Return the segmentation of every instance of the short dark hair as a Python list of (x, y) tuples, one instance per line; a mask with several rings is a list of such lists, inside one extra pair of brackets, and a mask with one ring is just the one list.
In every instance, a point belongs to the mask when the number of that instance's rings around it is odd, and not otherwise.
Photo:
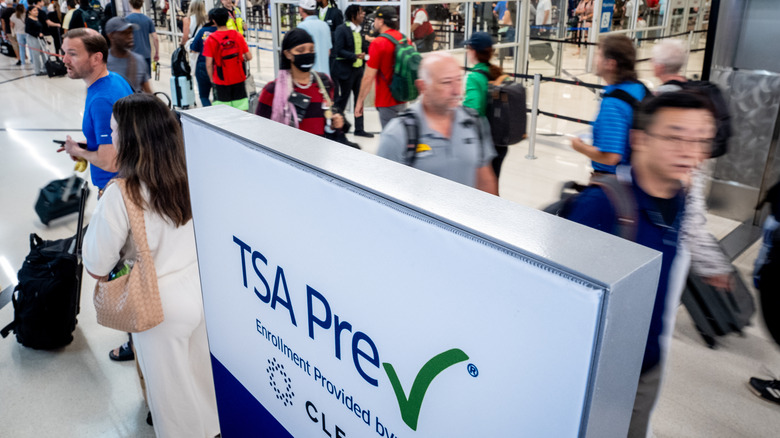
[(230, 18), (230, 15), (227, 9), (223, 7), (219, 7), (214, 10), (213, 11), (212, 15), (214, 22), (218, 27), (225, 26)]
[(71, 8), (75, 8), (76, 6), (76, 1), (74, 0), (67, 0), (66, 2), (67, 6)]
[(608, 35), (599, 41), (598, 46), (601, 51), (602, 57), (616, 62), (616, 70), (615, 83), (618, 83), (631, 80), (637, 80), (637, 75), (635, 69), (636, 55), (636, 51), (633, 44), (633, 41), (624, 35)]
[(144, 0), (129, 0), (129, 4), (134, 8), (139, 9), (143, 6), (144, 2)]
[(77, 28), (68, 31), (65, 35), (65, 39), (80, 39), (84, 45), (87, 52), (91, 55), (97, 53), (101, 53), (103, 58), (102, 60), (104, 64), (107, 62), (108, 54), (108, 44), (106, 40), (103, 36), (88, 28)]
[(359, 14), (361, 7), (361, 6), (354, 4), (350, 4), (345, 11), (345, 19), (350, 22), (356, 18)]
[(714, 108), (710, 100), (703, 94), (690, 90), (663, 93), (642, 103), (638, 111), (636, 122), (637, 129), (643, 130), (647, 130), (655, 121), (657, 113), (666, 108), (682, 109), (701, 110), (707, 111), (715, 118)]

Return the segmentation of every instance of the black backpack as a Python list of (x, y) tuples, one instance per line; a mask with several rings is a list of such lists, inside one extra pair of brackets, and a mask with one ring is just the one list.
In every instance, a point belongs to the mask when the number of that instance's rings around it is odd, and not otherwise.
[[(494, 146), (506, 146), (520, 142), (525, 137), (527, 122), (527, 112), (526, 91), (524, 86), (508, 78), (499, 85), (488, 84), (488, 88), (486, 117), (489, 123)], [(482, 70), (473, 70), (482, 74), (490, 80), (488, 73)]]
[(102, 6), (99, 13), (96, 9), (78, 9), (81, 11), (82, 19), (86, 27), (94, 30), (102, 34), (102, 19), (101, 21)]
[(689, 81), (685, 82), (675, 81), (670, 81), (666, 84), (672, 84), (680, 86), (684, 90), (690, 90), (698, 93), (709, 99), (713, 106), (717, 131), (712, 147), (711, 158), (715, 158), (724, 155), (728, 149), (728, 140), (732, 135), (731, 118), (729, 108), (721, 90), (717, 85), (709, 81)]
[(17, 341), (24, 346), (36, 349), (56, 349), (70, 344), (73, 339), (72, 333), (76, 327), (79, 308), (81, 277), (81, 265), (76, 248), (79, 243), (75, 237), (53, 241), (45, 241), (36, 234), (31, 234), (30, 239), (31, 250), (17, 276), (19, 281), (12, 296), (14, 308), (14, 320), (0, 332), (4, 338), (13, 330), (16, 334)]
[(81, 202), (76, 236), (53, 241), (45, 241), (35, 233), (30, 235), (30, 251), (17, 275), (18, 282), (11, 296), (14, 308), (14, 320), (0, 331), (0, 335), (5, 339), (12, 330), (16, 335), (17, 341), (26, 347), (49, 350), (63, 347), (71, 343), (73, 339), (72, 334), (76, 327), (80, 302), (81, 280), (83, 269), (81, 259), (81, 247), (83, 236), (83, 222), (87, 190), (85, 182), (81, 189)]
[(188, 55), (186, 49), (182, 46), (180, 46), (174, 50), (171, 58), (172, 68), (172, 77), (180, 77), (184, 76), (189, 77), (191, 76), (191, 67), (189, 62)]

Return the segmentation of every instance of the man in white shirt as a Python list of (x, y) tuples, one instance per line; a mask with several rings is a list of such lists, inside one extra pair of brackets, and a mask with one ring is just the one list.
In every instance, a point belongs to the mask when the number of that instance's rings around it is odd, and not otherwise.
[(545, 26), (551, 24), (551, 0), (539, 0), (536, 7), (535, 24), (538, 26)]

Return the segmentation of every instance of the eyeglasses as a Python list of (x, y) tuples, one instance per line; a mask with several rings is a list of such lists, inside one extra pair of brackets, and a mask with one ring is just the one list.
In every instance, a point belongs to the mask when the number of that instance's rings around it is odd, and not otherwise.
[(714, 139), (715, 138), (697, 139), (688, 139), (680, 137), (656, 134), (646, 131), (645, 133), (649, 136), (666, 142), (668, 146), (675, 146), (679, 147), (685, 145), (692, 147), (700, 152), (710, 152)]

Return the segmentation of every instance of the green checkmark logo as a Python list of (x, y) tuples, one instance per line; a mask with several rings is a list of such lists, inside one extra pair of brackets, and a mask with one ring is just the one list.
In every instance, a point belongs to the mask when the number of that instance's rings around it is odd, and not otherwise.
[(468, 360), (469, 358), (462, 350), (455, 348), (436, 355), (425, 364), (418, 373), (412, 385), (408, 398), (407, 398), (396, 373), (393, 366), (388, 363), (382, 363), (397, 398), (402, 418), (411, 429), (416, 431), (418, 421), (421, 407), (426, 391), (432, 382), (441, 372), (455, 364)]

